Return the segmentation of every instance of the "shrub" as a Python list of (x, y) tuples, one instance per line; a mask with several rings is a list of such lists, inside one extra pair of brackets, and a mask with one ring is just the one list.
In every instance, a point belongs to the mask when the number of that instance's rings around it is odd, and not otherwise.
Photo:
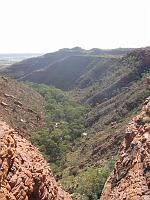
[(31, 139), (34, 144), (38, 146), (48, 160), (50, 162), (54, 162), (56, 165), (56, 161), (57, 161), (64, 158), (66, 154), (69, 150), (72, 142), (73, 142), (78, 138), (80, 137), (82, 132), (84, 132), (84, 117), (85, 115), (88, 111), (88, 107), (87, 107), (83, 105), (82, 106), (76, 103), (67, 95), (62, 91), (53, 87), (47, 86), (43, 84), (37, 84), (29, 83), (30, 87), (31, 86), (45, 98), (46, 103), (45, 107), (46, 111), (46, 114), (47, 128), (40, 131), (34, 134), (32, 134)]

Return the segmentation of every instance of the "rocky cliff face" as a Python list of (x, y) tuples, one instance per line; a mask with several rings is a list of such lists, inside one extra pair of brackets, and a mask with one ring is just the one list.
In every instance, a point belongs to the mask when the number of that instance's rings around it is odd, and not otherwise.
[(149, 200), (150, 198), (150, 97), (146, 101), (141, 113), (136, 117), (132, 121), (128, 126), (125, 138), (121, 146), (120, 151), (120, 157), (118, 161), (115, 166), (114, 170), (112, 174), (109, 178), (106, 183), (100, 200)]
[(44, 200), (57, 199), (61, 200), (62, 199), (69, 200), (72, 198), (58, 186), (53, 176), (50, 168), (37, 149), (29, 142), (26, 139), (19, 135), (14, 130), (9, 128), (5, 123), (0, 121), (0, 199), (3, 200)]

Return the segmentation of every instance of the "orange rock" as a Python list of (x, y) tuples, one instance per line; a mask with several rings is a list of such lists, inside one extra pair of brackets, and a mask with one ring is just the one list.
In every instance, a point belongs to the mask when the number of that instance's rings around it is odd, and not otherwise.
[(105, 184), (100, 200), (124, 200), (122, 199), (129, 200), (150, 200), (150, 131), (149, 124), (144, 124), (144, 123), (139, 126), (139, 119), (141, 119), (148, 113), (150, 113), (150, 98), (148, 98), (146, 104), (143, 108), (141, 114), (134, 118), (127, 128), (127, 133), (123, 142), (120, 149), (120, 158), (117, 162), (115, 166), (114, 171)]
[(0, 121), (0, 131), (2, 130), (4, 134), (1, 135), (0, 146), (0, 167), (1, 165), (0, 172), (0, 200), (28, 200), (32, 198), (32, 197), (37, 200), (51, 200), (49, 199), (58, 200), (72, 200), (69, 194), (65, 192), (59, 187), (58, 187), (56, 182), (51, 173), (49, 173), (49, 168), (46, 162), (38, 150), (34, 147), (24, 138), (16, 133), (11, 129), (4, 123)]

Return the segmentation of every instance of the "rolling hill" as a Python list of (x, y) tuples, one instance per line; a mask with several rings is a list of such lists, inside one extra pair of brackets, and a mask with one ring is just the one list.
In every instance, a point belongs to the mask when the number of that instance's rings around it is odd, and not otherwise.
[[(100, 68), (104, 66), (107, 61), (110, 62), (112, 57), (119, 57), (132, 50), (130, 49), (125, 49), (103, 50), (97, 49), (85, 50), (78, 47), (71, 49), (62, 49), (56, 52), (47, 54), (36, 58), (31, 58), (17, 63), (12, 65), (6, 69), (0, 71), (14, 78), (21, 80), (26, 80), (38, 83), (44, 83), (48, 85), (53, 85), (61, 89), (66, 90), (74, 88), (78, 86), (78, 82), (86, 82), (89, 80), (83, 80), (83, 76), (88, 76), (90, 70), (94, 70), (96, 63)], [(84, 84), (86, 83), (81, 83), (81, 88)]]

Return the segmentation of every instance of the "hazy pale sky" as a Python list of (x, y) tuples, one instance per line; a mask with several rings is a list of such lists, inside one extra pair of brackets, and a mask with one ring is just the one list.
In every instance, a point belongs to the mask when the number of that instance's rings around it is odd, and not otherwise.
[(71, 48), (77, 46), (88, 49), (93, 48), (106, 48), (129, 47), (139, 47), (150, 46), (150, 0), (0, 0), (0, 53), (11, 53), (15, 52), (19, 53), (26, 52), (37, 52), (42, 53), (51, 52), (66, 47)]

